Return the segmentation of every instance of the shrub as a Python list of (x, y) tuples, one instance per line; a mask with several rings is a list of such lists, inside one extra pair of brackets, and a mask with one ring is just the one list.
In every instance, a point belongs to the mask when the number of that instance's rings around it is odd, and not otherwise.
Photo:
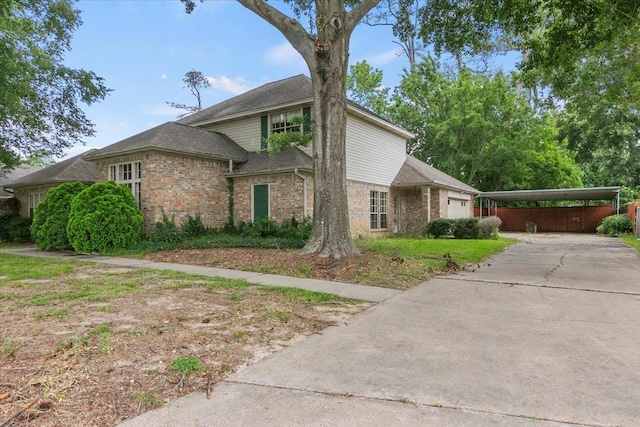
[(451, 221), (451, 225), (452, 233), (455, 239), (473, 239), (477, 238), (479, 234), (478, 219), (474, 217), (468, 218), (461, 218), (455, 219)]
[(626, 215), (622, 214), (620, 215), (615, 215), (609, 216), (604, 219), (602, 223), (597, 229), (598, 234), (601, 234), (611, 236), (617, 236), (621, 234), (628, 233), (632, 232), (633, 223)]
[(241, 232), (243, 236), (256, 238), (257, 237), (275, 237), (278, 229), (277, 223), (269, 218), (265, 217), (253, 223), (248, 223), (242, 227)]
[(281, 238), (292, 239), (296, 239), (306, 241), (311, 237), (312, 222), (310, 217), (305, 217), (301, 223), (294, 217), (290, 220), (285, 220), (277, 230), (276, 232), (276, 236)]
[(437, 239), (438, 238), (449, 235), (451, 232), (451, 221), (446, 218), (438, 218), (433, 220), (427, 224), (427, 234), (432, 236)]
[(30, 217), (15, 216), (9, 221), (8, 226), (8, 241), (16, 243), (22, 243), (31, 242), (31, 230), (32, 218)]
[(188, 238), (200, 237), (208, 233), (207, 229), (202, 222), (199, 213), (193, 218), (189, 215), (187, 221), (181, 224), (181, 230), (184, 236)]
[(10, 225), (11, 221), (19, 215), (15, 212), (0, 212), (0, 242), (5, 241), (9, 241), (10, 239), (9, 235)]
[(88, 186), (79, 182), (65, 183), (50, 189), (47, 193), (45, 198), (37, 207), (34, 214), (31, 229), (31, 236), (40, 250), (46, 251), (53, 250), (67, 250), (71, 248), (66, 231), (71, 203), (74, 197)]
[(182, 242), (184, 239), (184, 234), (181, 229), (176, 226), (174, 218), (169, 219), (163, 211), (163, 220), (160, 222), (156, 222), (155, 227), (149, 234), (148, 239), (149, 240), (154, 243), (167, 244), (174, 244)]
[(105, 183), (96, 183), (79, 193), (72, 201), (67, 228), (67, 233), (71, 246), (77, 251), (86, 253), (107, 251), (126, 248), (138, 242), (142, 230), (143, 216), (136, 204), (132, 192), (128, 187), (110, 181)]
[(502, 223), (501, 219), (495, 215), (490, 217), (484, 217), (478, 221), (478, 225), (480, 237), (487, 239), (498, 234), (499, 228)]

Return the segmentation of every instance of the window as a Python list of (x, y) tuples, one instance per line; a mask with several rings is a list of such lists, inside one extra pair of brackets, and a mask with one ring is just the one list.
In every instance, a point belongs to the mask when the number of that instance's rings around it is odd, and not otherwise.
[(141, 205), (141, 179), (142, 175), (141, 170), (141, 162), (134, 162), (132, 163), (126, 163), (114, 165), (110, 165), (108, 171), (108, 179), (117, 183), (118, 184), (126, 185), (133, 193), (136, 204), (140, 209)]
[(28, 208), (29, 216), (32, 217), (37, 206), (42, 200), (43, 198), (43, 193), (39, 192), (37, 193), (29, 193), (28, 199)]
[(370, 227), (372, 230), (383, 229), (387, 229), (387, 204), (388, 194), (387, 192), (371, 191), (370, 194)]
[(465, 207), (467, 203), (466, 201), (461, 201), (461, 206)]
[(300, 117), (302, 114), (300, 110), (292, 110), (289, 111), (271, 115), (271, 124), (270, 133), (295, 132), (301, 132), (301, 123), (293, 123), (292, 120), (293, 117)]

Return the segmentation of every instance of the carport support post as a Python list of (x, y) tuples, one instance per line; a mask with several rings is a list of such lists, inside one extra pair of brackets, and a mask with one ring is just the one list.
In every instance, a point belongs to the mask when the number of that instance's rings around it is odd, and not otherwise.
[(620, 212), (620, 191), (618, 188), (617, 195), (617, 213), (619, 216)]

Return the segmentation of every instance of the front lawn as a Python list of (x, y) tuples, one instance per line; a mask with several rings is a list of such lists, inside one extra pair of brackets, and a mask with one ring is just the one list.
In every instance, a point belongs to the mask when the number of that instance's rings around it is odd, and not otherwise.
[(640, 239), (633, 235), (628, 234), (630, 235), (626, 235), (620, 236), (620, 239), (624, 242), (635, 248), (640, 252)]
[(0, 425), (79, 426), (99, 426), (114, 425), (194, 391), (207, 392), (214, 384), (240, 367), (274, 352), (372, 305), (345, 300), (333, 295), (300, 290), (252, 286), (245, 281), (188, 275), (177, 272), (119, 267), (69, 260), (30, 258), (0, 253)]

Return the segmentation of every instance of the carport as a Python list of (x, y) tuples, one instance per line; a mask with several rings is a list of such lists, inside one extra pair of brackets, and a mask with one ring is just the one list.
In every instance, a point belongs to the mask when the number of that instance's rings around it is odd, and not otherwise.
[[(556, 232), (595, 232), (597, 227), (606, 216), (620, 213), (620, 187), (595, 187), (587, 188), (528, 190), (484, 192), (478, 195), (480, 207), (476, 209), (476, 215), (481, 217), (494, 215), (502, 219), (502, 231), (533, 231)], [(540, 201), (571, 201), (580, 202), (580, 206), (562, 207), (507, 208), (498, 206), (502, 202), (537, 202)], [(607, 201), (610, 205), (588, 206), (589, 201)]]

